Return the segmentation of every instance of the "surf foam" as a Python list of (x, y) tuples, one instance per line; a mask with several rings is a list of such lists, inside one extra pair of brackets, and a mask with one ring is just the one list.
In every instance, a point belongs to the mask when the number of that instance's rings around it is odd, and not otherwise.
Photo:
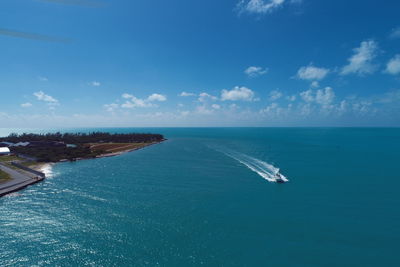
[(55, 176), (54, 172), (53, 171), (53, 167), (51, 163), (45, 163), (47, 164), (43, 164), (40, 168), (39, 171), (44, 173), (46, 176), (46, 178), (51, 178)]

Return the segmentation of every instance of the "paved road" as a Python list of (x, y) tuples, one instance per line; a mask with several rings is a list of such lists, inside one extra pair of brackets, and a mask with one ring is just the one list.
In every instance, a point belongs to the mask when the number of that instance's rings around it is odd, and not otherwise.
[(21, 171), (21, 172), (15, 170), (0, 163), (0, 169), (10, 175), (12, 179), (6, 182), (0, 184), (0, 196), (1, 196), (10, 192), (13, 192), (28, 185), (35, 183), (37, 180), (34, 175), (29, 174)]

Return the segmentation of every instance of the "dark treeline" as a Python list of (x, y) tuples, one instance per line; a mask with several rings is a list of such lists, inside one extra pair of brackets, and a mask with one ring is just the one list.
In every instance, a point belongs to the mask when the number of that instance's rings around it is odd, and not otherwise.
[(103, 151), (91, 151), (89, 146), (79, 145), (75, 148), (59, 147), (41, 147), (37, 148), (23, 147), (12, 147), (11, 152), (13, 153), (26, 155), (35, 158), (39, 162), (57, 162), (63, 159), (72, 161), (78, 158), (94, 158), (99, 155), (103, 153)]
[(13, 133), (6, 137), (0, 138), (0, 142), (10, 142), (15, 143), (19, 142), (40, 141), (55, 141), (64, 142), (67, 144), (73, 144), (96, 143), (102, 142), (125, 143), (145, 143), (156, 142), (164, 140), (163, 135), (159, 134), (140, 133), (118, 134), (113, 134), (104, 132), (82, 133), (64, 133), (56, 132), (58, 133), (36, 134), (27, 133), (21, 134), (17, 134)]

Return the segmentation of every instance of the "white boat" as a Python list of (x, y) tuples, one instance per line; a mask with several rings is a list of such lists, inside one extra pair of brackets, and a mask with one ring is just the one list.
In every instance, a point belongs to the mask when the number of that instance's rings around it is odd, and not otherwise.
[(275, 175), (275, 181), (278, 183), (286, 183), (287, 181), (278, 171)]

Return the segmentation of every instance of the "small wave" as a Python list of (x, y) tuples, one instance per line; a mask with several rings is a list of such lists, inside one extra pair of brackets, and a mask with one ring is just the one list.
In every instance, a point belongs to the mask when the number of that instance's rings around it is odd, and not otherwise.
[(43, 164), (40, 168), (39, 171), (43, 173), (44, 173), (47, 178), (51, 178), (55, 176), (55, 173), (53, 172), (53, 168), (52, 164), (48, 163), (47, 164)]
[(82, 191), (66, 189), (62, 191), (65, 192), (66, 192), (74, 195), (80, 197), (97, 201), (106, 202), (107, 202), (107, 199), (106, 199), (96, 196), (86, 193)]
[(280, 173), (280, 169), (268, 163), (256, 158), (247, 155), (242, 153), (227, 149), (215, 149), (218, 151), (239, 162), (247, 167), (254, 172), (256, 172), (260, 176), (266, 180), (270, 182), (275, 182), (278, 181), (276, 177), (278, 173), (286, 183), (289, 181), (284, 175)]

